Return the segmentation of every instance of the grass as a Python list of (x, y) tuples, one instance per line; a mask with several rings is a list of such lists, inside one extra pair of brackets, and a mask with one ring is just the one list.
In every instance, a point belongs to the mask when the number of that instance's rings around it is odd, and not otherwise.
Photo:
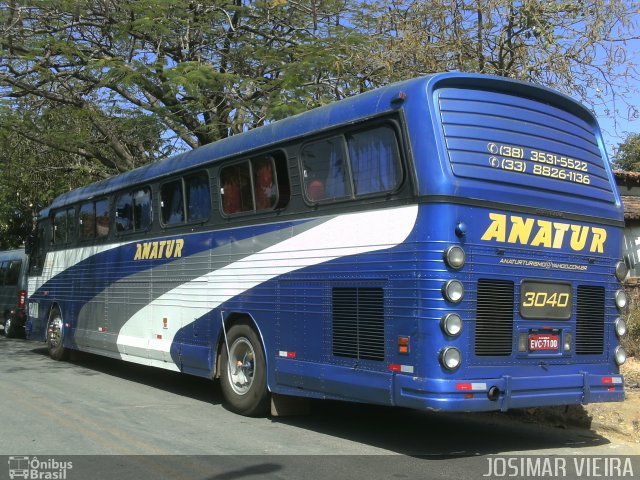
[(640, 356), (640, 309), (632, 309), (626, 317), (628, 332), (623, 338), (621, 342), (628, 356)]

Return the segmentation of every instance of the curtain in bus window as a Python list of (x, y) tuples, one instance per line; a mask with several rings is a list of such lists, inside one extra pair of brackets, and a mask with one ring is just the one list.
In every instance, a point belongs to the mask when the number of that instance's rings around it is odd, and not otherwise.
[(187, 200), (187, 217), (189, 221), (198, 221), (207, 220), (209, 216), (211, 202), (210, 197), (208, 177), (207, 173), (202, 173), (186, 178)]
[(66, 238), (67, 244), (71, 242), (75, 239), (76, 217), (74, 208), (67, 209), (67, 233)]
[(132, 196), (129, 192), (118, 197), (116, 201), (116, 214), (115, 223), (117, 232), (127, 232), (133, 230), (133, 201)]
[(147, 229), (150, 227), (152, 220), (151, 197), (150, 189), (146, 188), (137, 191), (133, 193), (134, 207), (134, 230), (138, 231)]
[(96, 208), (96, 234), (97, 238), (102, 238), (108, 236), (109, 232), (110, 215), (109, 208), (109, 201), (106, 199), (97, 201), (95, 204)]
[(94, 206), (93, 202), (83, 204), (80, 208), (80, 238), (84, 240), (90, 239), (94, 238), (95, 234), (95, 213)]
[(249, 165), (248, 161), (240, 164), (227, 167), (222, 169), (220, 178), (222, 188), (221, 188), (223, 211), (227, 214), (232, 214), (249, 211), (253, 211), (253, 196), (251, 188), (251, 179)]
[(357, 133), (347, 137), (348, 148), (356, 195), (361, 195), (392, 190), (399, 182), (399, 174), (396, 139), (392, 129), (388, 127), (379, 127), (366, 132)]
[(67, 239), (67, 211), (62, 211), (56, 213), (54, 217), (54, 221), (53, 244), (62, 244), (66, 243)]
[(254, 175), (254, 182), (256, 210), (273, 209), (278, 199), (277, 188), (275, 184), (273, 161), (271, 157), (265, 157), (265, 158), (253, 160), (252, 164)]
[(345, 159), (342, 136), (329, 139), (306, 145), (302, 152), (306, 196), (312, 201), (319, 201), (327, 199), (334, 199), (346, 197), (351, 195), (344, 159)]
[(345, 164), (341, 139), (336, 139), (332, 143), (328, 161), (329, 159), (329, 170), (327, 178), (326, 192), (328, 197), (339, 198), (350, 195), (349, 189), (347, 187), (347, 176), (345, 170)]
[(182, 181), (178, 180), (163, 185), (161, 189), (161, 198), (162, 220), (165, 225), (173, 225), (185, 222), (184, 221), (184, 213), (182, 187)]

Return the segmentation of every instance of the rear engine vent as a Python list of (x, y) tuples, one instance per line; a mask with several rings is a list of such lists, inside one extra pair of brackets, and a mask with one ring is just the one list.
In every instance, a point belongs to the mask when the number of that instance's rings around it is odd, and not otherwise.
[(602, 287), (586, 286), (578, 286), (577, 293), (576, 338), (576, 353), (587, 355), (602, 354), (604, 346), (605, 296), (605, 289)]
[(384, 311), (383, 288), (334, 288), (332, 292), (333, 324), (333, 330), (332, 347), (333, 355), (352, 358), (384, 361)]
[(475, 355), (480, 356), (508, 356), (512, 354), (514, 308), (514, 283), (509, 281), (481, 279), (478, 281), (475, 341)]

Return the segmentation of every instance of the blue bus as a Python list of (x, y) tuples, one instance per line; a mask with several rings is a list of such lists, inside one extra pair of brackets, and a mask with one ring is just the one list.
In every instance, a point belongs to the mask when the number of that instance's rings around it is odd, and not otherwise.
[(623, 400), (623, 379), (618, 370), (627, 355), (619, 343), (627, 328), (623, 319), (628, 300), (620, 284), (628, 270), (621, 256), (623, 213), (597, 122), (589, 111), (568, 97), (540, 86), (484, 75), (444, 73), (397, 83), (261, 127), (61, 195), (42, 211), (30, 246), (28, 337), (46, 342), (52, 359), (62, 359), (72, 349), (219, 380), (226, 405), (242, 415), (260, 415), (268, 411), (270, 396), (319, 398), (448, 411), (504, 411), (510, 408)]

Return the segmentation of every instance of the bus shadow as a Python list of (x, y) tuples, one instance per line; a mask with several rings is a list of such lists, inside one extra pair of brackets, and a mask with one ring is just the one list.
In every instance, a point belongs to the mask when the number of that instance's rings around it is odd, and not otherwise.
[(490, 454), (512, 454), (553, 449), (564, 449), (573, 453), (585, 448), (610, 444), (609, 440), (585, 428), (568, 427), (554, 424), (543, 418), (537, 423), (528, 416), (522, 415), (517, 411), (507, 414), (497, 412), (483, 413), (445, 413), (327, 401), (313, 401), (311, 415), (300, 417), (273, 418), (272, 421), (360, 443), (413, 457), (423, 457), (431, 459), (478, 456)]
[[(42, 365), (38, 358), (35, 354), (47, 355), (47, 348), (30, 348), (33, 344), (24, 339), (16, 338), (8, 339), (4, 337), (0, 337), (0, 353), (3, 357), (10, 358), (11, 362), (3, 361), (0, 362), (0, 375), (5, 374), (24, 374), (29, 371), (36, 371), (42, 369)], [(59, 365), (54, 361), (50, 367), (52, 369), (64, 368), (64, 365)]]
[[(162, 390), (178, 395), (213, 404), (220, 404), (222, 398), (218, 383), (205, 378), (165, 370), (84, 352), (76, 351), (71, 351), (69, 359), (65, 362), (48, 361), (52, 364), (66, 365), (71, 364), (77, 369), (75, 373), (87, 376), (102, 375), (108, 375)], [(49, 356), (46, 348), (33, 349), (28, 353)]]
[[(492, 413), (458, 414), (421, 411), (344, 402), (313, 400), (311, 404), (311, 413), (305, 416), (273, 417), (256, 420), (283, 424), (381, 449), (381, 453), (392, 452), (413, 457), (435, 459), (478, 456), (490, 454), (511, 454), (559, 449), (579, 454), (581, 449), (609, 444), (607, 439), (589, 430), (589, 419), (585, 411), (585, 428), (558, 428), (547, 418), (540, 424), (530, 415)], [(79, 375), (108, 375), (214, 405), (223, 403), (219, 383), (207, 379), (81, 352), (75, 352), (69, 362), (57, 362), (47, 359), (49, 363), (46, 368), (69, 368), (70, 363)], [(24, 356), (47, 356), (47, 349), (42, 347), (26, 349), (15, 353)], [(42, 362), (37, 361), (33, 364), (42, 369)]]

